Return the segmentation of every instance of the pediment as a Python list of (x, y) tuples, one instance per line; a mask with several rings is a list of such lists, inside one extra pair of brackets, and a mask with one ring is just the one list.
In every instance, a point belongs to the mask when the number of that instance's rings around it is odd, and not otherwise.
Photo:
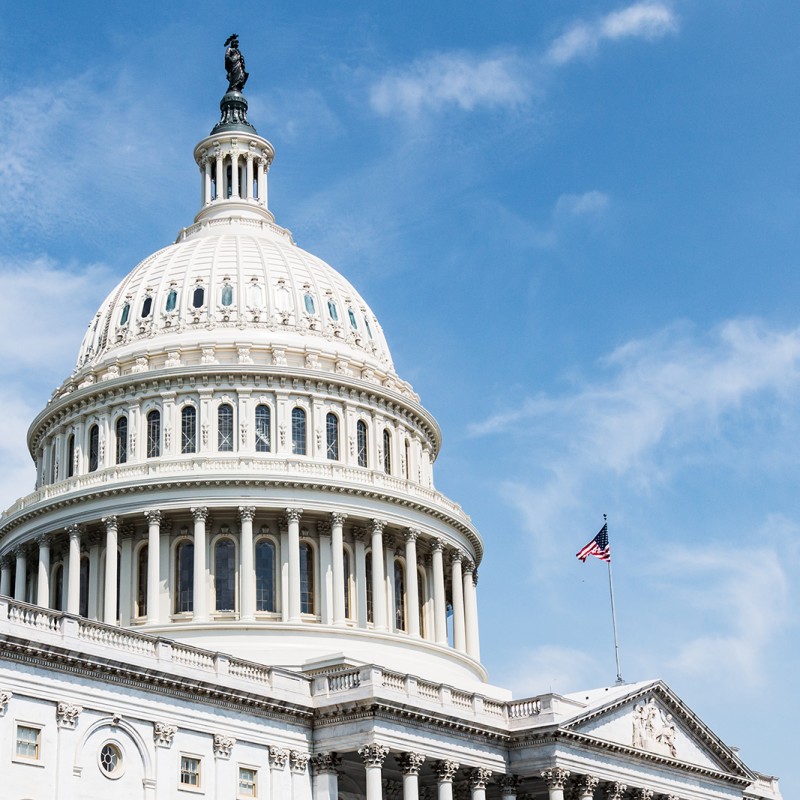
[(657, 681), (644, 687), (638, 686), (630, 693), (580, 714), (562, 726), (567, 730), (657, 757), (709, 770), (731, 773), (741, 777), (750, 777), (750, 772), (733, 751), (726, 745), (703, 723), (682, 702), (663, 682)]

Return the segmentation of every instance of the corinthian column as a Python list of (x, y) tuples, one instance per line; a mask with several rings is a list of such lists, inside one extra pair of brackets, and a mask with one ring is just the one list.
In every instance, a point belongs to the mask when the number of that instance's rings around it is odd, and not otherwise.
[(419, 602), (416, 542), (419, 534), (418, 530), (409, 528), (405, 533), (406, 588), (407, 616), (407, 628), (409, 635), (419, 637), (420, 633), (419, 616)]
[(514, 775), (503, 775), (498, 780), (501, 797), (505, 800), (516, 800), (518, 791), (521, 783), (521, 778)]
[(289, 622), (301, 622), (301, 591), (300, 556), (299, 521), (304, 509), (292, 508), (286, 508), (286, 514), (288, 533), (289, 598), (288, 596), (289, 616)]
[(419, 792), (418, 779), (420, 770), (425, 760), (426, 756), (423, 754), (412, 752), (403, 752), (397, 759), (403, 773), (403, 800), (419, 800)]
[(208, 516), (208, 507), (194, 507), (190, 509), (194, 520), (194, 534), (193, 538), (194, 558), (193, 593), (193, 622), (206, 622), (208, 616), (206, 564), (206, 523)]
[(480, 767), (469, 770), (468, 779), (471, 792), (471, 800), (485, 800), (486, 796), (486, 786), (493, 773), (488, 769)]
[(15, 573), (14, 599), (19, 602), (25, 602), (26, 598), (27, 556), (24, 547), (18, 546), (14, 552), (16, 560)]
[(447, 645), (446, 603), (444, 577), (443, 556), (443, 541), (436, 539), (432, 545), (432, 560), (434, 587), (434, 610), (436, 643)]
[(377, 630), (387, 630), (387, 616), (384, 559), (383, 546), (383, 532), (386, 522), (378, 519), (372, 519), (372, 550), (371, 554), (372, 574), (373, 627)]
[(570, 771), (557, 767), (544, 769), (541, 774), (547, 786), (549, 794), (549, 800), (564, 800), (564, 787), (570, 775)]
[(81, 528), (77, 525), (70, 525), (67, 530), (69, 536), (68, 577), (67, 613), (78, 615), (80, 611), (80, 558)]
[(313, 772), (313, 800), (338, 800), (338, 775), (337, 768), (341, 763), (341, 758), (335, 752), (319, 753), (311, 758), (311, 764)]
[(9, 596), (11, 592), (11, 561), (9, 556), (3, 556), (0, 560), (0, 595)]
[(331, 516), (333, 591), (333, 625), (344, 625), (346, 621), (345, 610), (345, 583), (343, 549), (343, 525), (347, 515), (335, 512)]
[(44, 607), (49, 607), (50, 603), (50, 538), (46, 534), (37, 538), (39, 549), (38, 574), (37, 597), (37, 605)]
[(370, 744), (358, 749), (358, 752), (364, 762), (366, 773), (366, 800), (382, 800), (382, 766), (389, 751), (388, 748), (380, 744)]
[(118, 571), (118, 520), (116, 516), (109, 516), (102, 520), (106, 527), (105, 581), (103, 621), (109, 624), (117, 624), (117, 593)]
[(256, 510), (254, 506), (243, 507), (239, 508), (241, 528), (240, 541), (240, 569), (241, 619), (248, 621), (255, 620), (255, 581), (253, 535), (253, 522)]
[(595, 791), (600, 781), (597, 777), (587, 775), (581, 777), (578, 786), (578, 794), (579, 800), (593, 800)]
[(160, 560), (160, 526), (162, 515), (160, 510), (151, 509), (144, 512), (148, 525), (147, 602), (147, 624), (157, 625), (159, 621), (159, 606), (160, 602), (159, 595), (160, 572), (159, 568)]
[(432, 766), (437, 778), (438, 800), (453, 800), (453, 779), (460, 766), (458, 762), (447, 760), (441, 760), (433, 763)]
[(472, 561), (467, 560), (463, 565), (463, 575), (465, 618), (466, 650), (468, 655), (477, 660), (480, 658), (478, 628), (477, 605), (474, 578), (475, 566)]
[(462, 562), (463, 554), (457, 549), (451, 553), (452, 582), (453, 622), (453, 638), (454, 648), (462, 652), (466, 651), (465, 638), (465, 613), (463, 589)]

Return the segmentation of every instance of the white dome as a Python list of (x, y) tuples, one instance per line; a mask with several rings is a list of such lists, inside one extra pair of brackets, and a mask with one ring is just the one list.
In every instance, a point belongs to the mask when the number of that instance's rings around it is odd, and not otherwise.
[(264, 219), (228, 216), (204, 220), (181, 232), (176, 242), (142, 261), (110, 293), (91, 322), (78, 354), (77, 371), (97, 370), (113, 362), (175, 349), (234, 345), (242, 342), (249, 346), (308, 350), (348, 361), (355, 366), (393, 373), (392, 359), (380, 325), (362, 297), (346, 279), (325, 262), (295, 245), (288, 231)]

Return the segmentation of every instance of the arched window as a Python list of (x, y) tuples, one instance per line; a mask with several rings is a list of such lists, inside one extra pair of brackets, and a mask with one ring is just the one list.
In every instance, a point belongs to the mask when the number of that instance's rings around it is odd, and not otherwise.
[(225, 283), (222, 288), (221, 295), (221, 305), (225, 307), (230, 307), (233, 303), (233, 288), (231, 284)]
[(145, 318), (149, 316), (151, 312), (152, 308), (152, 296), (148, 295), (144, 299), (141, 311), (140, 318)]
[(151, 410), (147, 415), (147, 458), (154, 458), (160, 456), (161, 446), (161, 419), (159, 410)]
[(410, 444), (407, 438), (404, 442), (404, 471), (405, 477), (408, 481), (410, 478)]
[(366, 423), (362, 420), (357, 421), (357, 453), (358, 465), (361, 467), (368, 467), (368, 436)]
[(53, 595), (51, 603), (51, 607), (57, 611), (63, 611), (63, 599), (64, 571), (63, 564), (58, 564), (55, 569), (52, 583), (53, 587)]
[(314, 592), (315, 588), (314, 579), (314, 551), (310, 544), (301, 542), (300, 547), (301, 596), (301, 613), (310, 614), (315, 614)]
[(229, 538), (222, 538), (217, 541), (214, 550), (214, 575), (215, 597), (215, 607), (217, 611), (235, 611), (235, 548), (233, 540)]
[(88, 468), (90, 473), (98, 469), (99, 461), (99, 429), (98, 425), (92, 425), (89, 432), (89, 463)]
[(193, 612), (194, 555), (194, 544), (189, 541), (183, 541), (177, 546), (175, 557), (175, 602), (174, 607), (175, 613)]
[(383, 430), (383, 466), (385, 474), (391, 474), (391, 435), (387, 428)]
[(372, 339), (373, 337), (372, 331), (369, 322), (367, 318), (365, 316), (364, 321), (365, 325), (369, 338)]
[(121, 464), (126, 463), (127, 459), (128, 439), (128, 426), (127, 417), (123, 415), (118, 418), (115, 424), (115, 435), (116, 463)]
[(147, 594), (148, 560), (148, 545), (144, 545), (139, 549), (137, 563), (137, 578), (136, 617), (143, 617), (147, 615)]
[(67, 478), (73, 477), (75, 470), (75, 435), (70, 435), (67, 448)]
[(373, 588), (372, 552), (368, 552), (365, 557), (365, 569), (366, 591), (367, 613), (367, 622), (374, 622)]
[(121, 314), (120, 321), (120, 326), (125, 326), (128, 321), (130, 310), (130, 304), (126, 302), (123, 307)]
[(313, 297), (309, 294), (304, 294), (304, 302), (305, 308), (307, 313), (313, 315), (316, 313), (315, 304)]
[(186, 405), (181, 412), (181, 453), (195, 453), (197, 449), (197, 419), (196, 410), (192, 405)]
[(394, 563), (394, 596), (395, 618), (395, 629), (406, 631), (405, 591), (405, 571), (403, 563), (397, 558)]
[(357, 330), (358, 328), (357, 320), (354, 312), (352, 308), (348, 308), (348, 315), (351, 327), (353, 330)]
[(327, 303), (329, 315), (334, 322), (338, 322), (339, 320), (338, 310), (334, 301), (329, 299)]
[(166, 300), (165, 309), (168, 312), (175, 310), (177, 303), (177, 291), (173, 288), (168, 292)]
[(218, 409), (218, 450), (222, 452), (229, 452), (233, 450), (233, 409), (231, 405), (227, 404), (221, 404)]
[(202, 307), (204, 303), (204, 297), (205, 291), (202, 286), (197, 286), (194, 291), (192, 298), (192, 304), (195, 309), (198, 309)]
[(271, 414), (270, 407), (264, 404), (261, 404), (256, 407), (255, 416), (255, 443), (257, 452), (271, 452)]
[(328, 413), (326, 417), (326, 451), (327, 459), (332, 460), (339, 460), (339, 421), (337, 416), (332, 413)]
[(296, 407), (292, 410), (292, 453), (296, 455), (306, 455), (306, 413), (304, 409)]
[(90, 564), (88, 556), (80, 558), (80, 578), (79, 607), (79, 616), (88, 617), (89, 597), (89, 582)]
[(344, 592), (344, 615), (347, 620), (351, 615), (351, 597), (350, 574), (350, 554), (348, 550), (344, 548), (343, 553), (343, 570)]
[(256, 595), (256, 611), (274, 612), (276, 610), (275, 603), (275, 567), (276, 563), (274, 543), (268, 539), (262, 539), (257, 542), (255, 549)]

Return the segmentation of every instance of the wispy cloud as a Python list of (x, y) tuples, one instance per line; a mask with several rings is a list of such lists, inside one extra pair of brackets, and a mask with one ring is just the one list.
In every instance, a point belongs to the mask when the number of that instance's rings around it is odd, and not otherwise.
[(500, 672), (492, 678), (497, 683), (512, 690), (515, 697), (526, 697), (545, 692), (565, 693), (573, 690), (578, 686), (590, 685), (597, 667), (594, 659), (586, 653), (579, 649), (554, 645), (542, 645), (532, 648), (522, 649), (516, 653), (506, 672)]
[(678, 19), (670, 7), (664, 3), (654, 2), (640, 2), (610, 13), (594, 21), (576, 21), (561, 35), (553, 41), (546, 53), (545, 59), (555, 65), (563, 65), (577, 58), (594, 54), (603, 41), (611, 41), (627, 38), (639, 38), (651, 41), (676, 32), (678, 28)]
[(555, 214), (578, 217), (583, 216), (594, 216), (602, 214), (608, 207), (610, 201), (608, 195), (598, 190), (592, 190), (579, 194), (561, 194), (556, 203)]

